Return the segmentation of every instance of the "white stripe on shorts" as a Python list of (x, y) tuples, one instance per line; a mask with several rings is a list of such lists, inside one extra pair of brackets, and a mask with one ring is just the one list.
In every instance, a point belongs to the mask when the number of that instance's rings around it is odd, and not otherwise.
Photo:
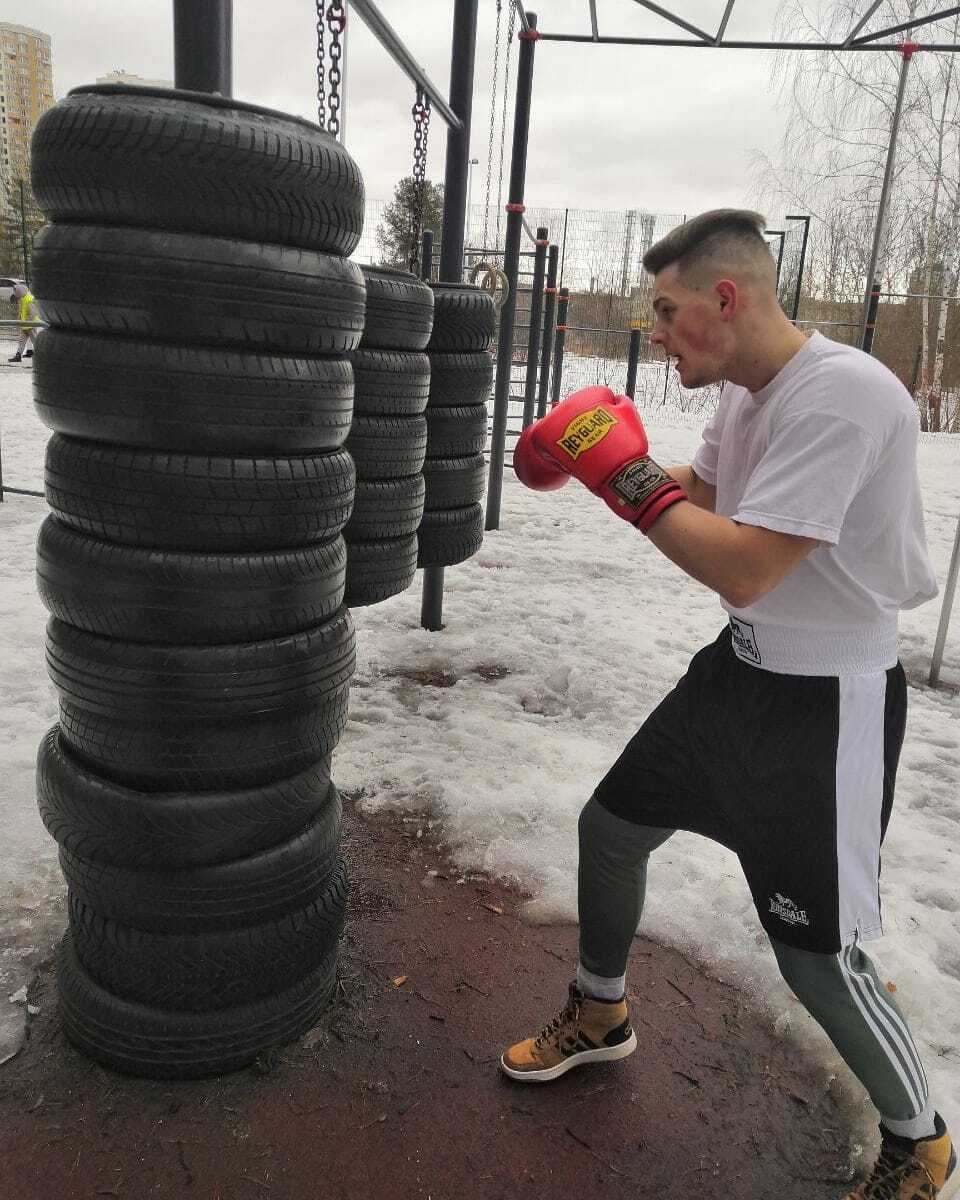
[(884, 734), (887, 675), (882, 671), (864, 675), (839, 675), (839, 730), (836, 765), (836, 798), (839, 928), (841, 944), (848, 945), (858, 937), (864, 939), (879, 936), (881, 932), (879, 876), (884, 767)]

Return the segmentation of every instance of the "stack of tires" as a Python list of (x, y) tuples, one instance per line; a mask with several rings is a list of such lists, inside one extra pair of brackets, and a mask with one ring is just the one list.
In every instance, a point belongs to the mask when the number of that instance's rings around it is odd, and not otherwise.
[(70, 927), (61, 946), (58, 978), (63, 1023), (71, 1042), (108, 1067), (139, 1075), (182, 1079), (236, 1069), (311, 1027), (332, 995), (347, 886), (339, 847), (341, 803), (330, 777), (330, 757), (344, 726), (355, 651), (351, 614), (343, 605), (346, 553), (342, 534), (354, 501), (354, 468), (344, 445), (352, 418), (353, 378), (349, 358), (363, 329), (365, 290), (360, 270), (346, 259), (361, 234), (364, 189), (356, 165), (334, 140), (306, 121), (214, 96), (115, 85), (77, 89), (40, 119), (32, 145), (33, 190), (51, 222), (36, 241), (33, 284), (50, 326), (38, 339), (34, 382), (37, 410), (52, 430), (45, 469), (49, 516), (38, 543), (38, 589), (49, 612), (47, 663), (60, 700), (60, 720), (39, 749), (38, 792), (41, 817), (58, 843), (69, 892)]
[(487, 402), (490, 395), (494, 371), (490, 348), (496, 329), (496, 310), (491, 296), (472, 285), (441, 283), (434, 285), (434, 324), (427, 350), (430, 366), (429, 400), (426, 411), (428, 431), (424, 477), (426, 486), (425, 509), (419, 532), (419, 567), (451, 566), (466, 560), (479, 550), (483, 537), (483, 513), (481, 503), (484, 487), (485, 468), (483, 454), (487, 436)]
[(416, 574), (418, 548), (417, 532), (423, 515), (425, 490), (423, 468), (427, 445), (427, 421), (424, 415), (430, 390), (430, 362), (424, 351), (432, 334), (434, 305), (432, 289), (411, 273), (384, 267), (363, 266), (367, 300), (364, 330), (359, 349), (351, 355), (355, 383), (353, 424), (346, 444), (356, 467), (356, 496), (353, 513), (345, 531), (348, 554), (345, 604), (357, 606), (379, 602), (406, 589)]

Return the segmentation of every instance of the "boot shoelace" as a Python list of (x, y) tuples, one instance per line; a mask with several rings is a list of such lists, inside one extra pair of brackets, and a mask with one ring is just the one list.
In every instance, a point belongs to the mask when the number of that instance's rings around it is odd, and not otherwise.
[(579, 1014), (579, 1001), (571, 996), (559, 1014), (553, 1018), (551, 1022), (542, 1029), (535, 1039), (535, 1044), (539, 1049), (548, 1038), (553, 1038), (566, 1023), (576, 1020)]
[[(911, 1168), (918, 1168), (924, 1175), (931, 1188), (935, 1188), (934, 1180), (924, 1164), (912, 1154), (906, 1154), (889, 1146), (882, 1146), (879, 1158), (870, 1179), (864, 1186), (863, 1190), (856, 1194), (864, 1200), (899, 1200), (899, 1189), (904, 1180), (906, 1171)], [(932, 1191), (929, 1195), (933, 1196), (936, 1192)]]

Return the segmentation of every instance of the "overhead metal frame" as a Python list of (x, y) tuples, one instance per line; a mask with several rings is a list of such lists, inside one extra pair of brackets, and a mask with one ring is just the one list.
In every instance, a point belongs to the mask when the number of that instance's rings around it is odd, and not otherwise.
[[(854, 49), (877, 51), (901, 51), (901, 44), (878, 41), (908, 30), (913, 30), (960, 13), (960, 5), (946, 7), (932, 14), (867, 34), (861, 33), (883, 0), (870, 0), (863, 15), (856, 23), (842, 42), (794, 42), (771, 40), (727, 40), (725, 34), (737, 0), (727, 0), (717, 32), (711, 33), (693, 24), (667, 7), (652, 0), (629, 0), (694, 36), (690, 38), (638, 37), (619, 35), (604, 35), (599, 32), (596, 0), (587, 0), (591, 30), (582, 34), (552, 33), (546, 30), (538, 31), (537, 39), (543, 41), (590, 42), (601, 44), (650, 45), (681, 47), (741, 49), (841, 51)], [(924, 51), (955, 52), (960, 48), (956, 43), (922, 43), (917, 48)], [(525, 32), (530, 28), (522, 0), (512, 0), (522, 28)]]

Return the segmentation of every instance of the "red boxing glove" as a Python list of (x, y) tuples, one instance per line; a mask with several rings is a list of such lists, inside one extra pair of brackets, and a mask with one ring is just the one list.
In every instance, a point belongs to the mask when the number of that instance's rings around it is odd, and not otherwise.
[[(558, 474), (575, 476), (604, 501), (618, 515), (645, 533), (668, 506), (687, 498), (680, 485), (648, 456), (648, 438), (630, 398), (615, 395), (608, 387), (588, 387), (570, 395), (544, 418), (527, 427), (518, 444), (514, 461), (520, 481), (541, 490), (562, 485), (552, 481)], [(517, 450), (521, 451), (518, 465)]]

